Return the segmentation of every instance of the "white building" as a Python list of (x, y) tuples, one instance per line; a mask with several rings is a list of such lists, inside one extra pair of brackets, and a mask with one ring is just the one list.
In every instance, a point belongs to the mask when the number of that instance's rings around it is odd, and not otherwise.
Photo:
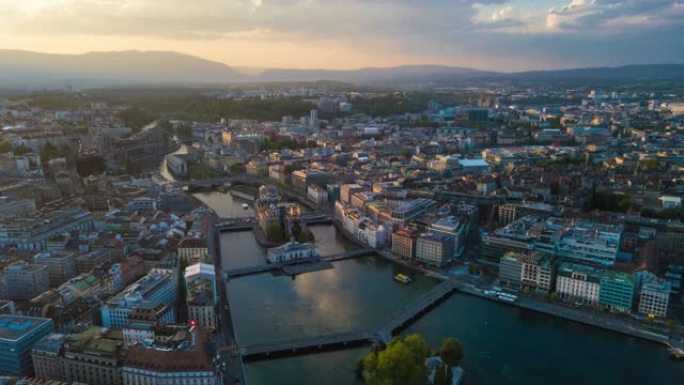
[(318, 248), (314, 244), (306, 243), (301, 243), (294, 241), (292, 241), (280, 246), (268, 249), (267, 260), (271, 263), (275, 263), (286, 262), (301, 259), (311, 259), (319, 256)]
[(645, 315), (651, 315), (655, 317), (662, 318), (666, 317), (669, 304), (669, 299), (671, 292), (671, 285), (669, 281), (656, 279), (645, 283), (642, 287), (639, 302), (639, 313)]
[(308, 188), (308, 192), (307, 197), (317, 206), (324, 206), (327, 202), (327, 190), (322, 188), (317, 185), (309, 185)]
[(590, 266), (564, 262), (559, 266), (556, 289), (559, 296), (564, 299), (592, 305), (597, 305), (599, 301), (600, 283), (600, 275), (598, 270)]
[(378, 248), (388, 244), (391, 236), (391, 232), (387, 228), (380, 224), (375, 223), (369, 217), (362, 217), (359, 221), (356, 230), (356, 236), (360, 241), (373, 248)]

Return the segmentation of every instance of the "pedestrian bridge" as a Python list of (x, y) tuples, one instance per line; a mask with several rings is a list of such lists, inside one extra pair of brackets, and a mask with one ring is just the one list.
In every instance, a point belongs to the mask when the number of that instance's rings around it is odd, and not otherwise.
[(254, 360), (267, 359), (293, 355), (306, 354), (326, 350), (343, 349), (351, 346), (377, 343), (388, 344), (392, 337), (411, 324), (435, 305), (461, 287), (453, 277), (441, 283), (397, 311), (391, 314), (381, 327), (376, 330), (358, 331), (317, 336), (291, 340), (278, 341), (244, 346), (237, 350), (245, 360)]
[(284, 267), (301, 264), (305, 264), (315, 262), (332, 262), (354, 258), (375, 253), (377, 250), (370, 248), (363, 248), (361, 249), (355, 249), (347, 252), (316, 258), (294, 260), (290, 261), (275, 263), (271, 263), (260, 265), (223, 271), (222, 275), (225, 280), (238, 277), (259, 274), (271, 271), (282, 270)]

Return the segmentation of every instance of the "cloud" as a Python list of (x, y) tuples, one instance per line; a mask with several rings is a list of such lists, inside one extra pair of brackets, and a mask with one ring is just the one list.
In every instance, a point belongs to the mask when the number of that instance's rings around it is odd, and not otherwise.
[[(325, 57), (327, 46), (345, 52), (357, 51), (359, 57), (398, 56), (411, 58), (412, 62), (435, 62), (500, 69), (563, 67), (581, 64), (633, 63), (639, 53), (648, 53), (652, 61), (684, 61), (684, 51), (669, 49), (680, 42), (684, 33), (684, 6), (681, 0), (549, 0), (552, 4), (537, 0), (213, 0), (0, 0), (0, 40), (19, 39), (83, 39), (87, 37), (113, 37), (130, 39), (130, 48), (146, 49), (135, 45), (136, 41), (155, 39), (186, 44), (215, 44), (217, 50), (230, 41), (259, 42), (259, 47), (267, 47), (266, 43), (317, 46)], [(358, 65), (374, 65), (369, 61)], [(652, 43), (657, 37), (660, 44)]]

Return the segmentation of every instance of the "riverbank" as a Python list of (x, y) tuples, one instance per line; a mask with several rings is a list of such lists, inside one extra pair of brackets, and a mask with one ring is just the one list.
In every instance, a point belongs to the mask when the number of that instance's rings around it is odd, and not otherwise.
[(603, 316), (599, 314), (589, 313), (583, 310), (571, 308), (561, 305), (537, 300), (521, 296), (514, 302), (508, 302), (486, 294), (481, 290), (471, 285), (465, 285), (459, 288), (461, 292), (481, 298), (511, 306), (533, 311), (600, 328), (635, 337), (668, 346), (670, 339), (669, 335), (659, 333), (645, 329), (636, 323), (632, 323), (627, 321)]
[[(492, 296), (487, 295), (471, 283), (467, 283), (458, 287), (463, 293), (496, 302), (545, 314), (623, 334), (671, 347), (670, 335), (667, 331), (659, 329), (649, 330), (637, 323), (605, 316), (600, 314), (589, 313), (581, 309), (568, 308), (562, 305), (537, 300), (519, 295), (515, 302), (504, 301)], [(444, 280), (450, 277), (436, 271), (418, 266), (409, 262), (385, 249), (378, 249), (377, 255), (393, 262), (423, 273), (431, 277)], [(365, 246), (341, 228), (337, 222), (333, 221), (336, 227), (347, 240), (365, 248)]]

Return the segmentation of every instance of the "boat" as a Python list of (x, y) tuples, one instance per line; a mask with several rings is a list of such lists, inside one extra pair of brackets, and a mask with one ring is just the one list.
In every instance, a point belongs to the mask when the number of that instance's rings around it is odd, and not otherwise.
[(249, 206), (247, 203), (243, 203), (242, 206), (242, 208), (246, 210), (247, 208), (248, 210)]
[(405, 284), (409, 283), (413, 281), (409, 276), (399, 273), (394, 276), (394, 280)]

